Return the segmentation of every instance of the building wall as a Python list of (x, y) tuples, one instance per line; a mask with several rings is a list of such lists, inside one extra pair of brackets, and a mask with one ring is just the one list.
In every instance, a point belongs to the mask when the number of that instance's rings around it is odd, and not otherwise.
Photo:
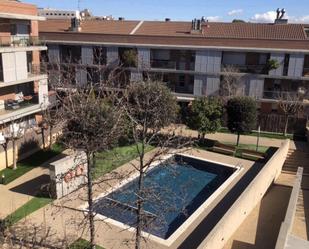
[(10, 13), (28, 15), (37, 15), (37, 8), (35, 5), (18, 2), (16, 1), (3, 0), (1, 1), (0, 2), (0, 11), (4, 13)]
[(291, 54), (290, 57), (288, 72), (288, 76), (295, 77), (301, 77), (303, 73), (304, 59), (304, 54)]

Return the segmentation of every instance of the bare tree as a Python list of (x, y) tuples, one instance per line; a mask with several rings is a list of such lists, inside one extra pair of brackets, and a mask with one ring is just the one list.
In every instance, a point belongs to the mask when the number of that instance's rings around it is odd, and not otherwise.
[(300, 111), (302, 110), (303, 106), (303, 94), (302, 94), (295, 92), (282, 92), (278, 93), (278, 105), (284, 114), (285, 120), (285, 124), (283, 134), (285, 136), (287, 135), (289, 120), (290, 117), (295, 115)]
[(244, 94), (244, 81), (243, 77), (240, 73), (239, 69), (232, 65), (228, 65), (224, 67), (223, 66), (222, 73), (223, 73), (221, 82), (220, 91), (220, 95), (224, 100), (228, 100), (230, 98), (234, 96), (243, 96)]
[[(178, 149), (183, 147), (186, 143), (182, 141), (175, 134), (175, 130), (172, 128), (163, 134), (161, 130), (175, 120), (178, 107), (175, 99), (168, 88), (160, 82), (148, 80), (139, 82), (132, 83), (128, 88), (125, 95), (126, 101), (125, 108), (127, 117), (128, 117), (133, 136), (133, 141), (136, 146), (139, 160), (137, 164), (132, 165), (138, 173), (137, 181), (136, 198), (136, 224), (134, 225), (136, 229), (135, 236), (135, 248), (140, 249), (142, 240), (142, 230), (150, 225), (153, 220), (149, 218), (149, 214), (144, 209), (144, 205), (146, 201), (152, 198), (156, 198), (158, 202), (160, 201), (157, 196), (153, 196), (153, 186), (145, 186), (145, 176), (152, 163), (168, 153), (173, 153), (170, 148)], [(156, 151), (148, 158), (146, 158), (146, 148), (151, 145), (156, 145)], [(161, 203), (161, 209), (165, 205)]]

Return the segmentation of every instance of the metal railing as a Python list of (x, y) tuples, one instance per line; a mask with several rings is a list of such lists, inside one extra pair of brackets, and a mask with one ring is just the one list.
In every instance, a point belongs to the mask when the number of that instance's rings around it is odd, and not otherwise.
[(263, 98), (268, 99), (276, 99), (274, 100), (283, 99), (289, 100), (290, 99), (301, 99), (305, 98), (305, 95), (303, 94), (301, 94), (295, 91), (264, 91), (263, 94)]
[(166, 69), (181, 70), (191, 70), (191, 71), (195, 70), (195, 63), (193, 62), (180, 61), (168, 60), (152, 60), (151, 63), (151, 67), (154, 68)]
[(24, 46), (22, 47), (29, 46), (40, 46), (44, 45), (44, 41), (40, 40), (38, 36), (29, 36), (11, 35), (1, 35), (0, 38), (0, 47), (17, 47)]
[(240, 73), (245, 73), (262, 74), (268, 74), (268, 72), (266, 68), (266, 65), (236, 65), (222, 64), (222, 72), (224, 68), (228, 68), (228, 66), (232, 66), (236, 69), (238, 69)]

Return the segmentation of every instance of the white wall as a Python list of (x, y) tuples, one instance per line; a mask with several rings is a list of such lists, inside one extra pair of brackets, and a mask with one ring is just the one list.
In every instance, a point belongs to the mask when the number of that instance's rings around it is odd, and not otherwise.
[(27, 59), (26, 52), (12, 52), (8, 53), (2, 53), (2, 57), (3, 75), (4, 82), (11, 82), (13, 81), (26, 79), (28, 78), (27, 65)]

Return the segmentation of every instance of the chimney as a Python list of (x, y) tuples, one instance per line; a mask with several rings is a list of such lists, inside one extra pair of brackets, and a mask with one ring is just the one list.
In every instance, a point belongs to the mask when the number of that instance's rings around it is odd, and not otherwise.
[(74, 32), (81, 32), (81, 20), (79, 18), (75, 17), (71, 19), (71, 25), (70, 30)]
[(191, 25), (191, 34), (198, 34), (203, 32), (202, 25), (204, 22), (205, 24), (205, 20), (203, 19), (196, 19), (196, 18), (192, 20)]
[(285, 15), (286, 11), (284, 8), (280, 10), (280, 8), (278, 8), (276, 12), (277, 12), (277, 15), (274, 23), (277, 24), (288, 24), (288, 19), (283, 19), (284, 15)]

